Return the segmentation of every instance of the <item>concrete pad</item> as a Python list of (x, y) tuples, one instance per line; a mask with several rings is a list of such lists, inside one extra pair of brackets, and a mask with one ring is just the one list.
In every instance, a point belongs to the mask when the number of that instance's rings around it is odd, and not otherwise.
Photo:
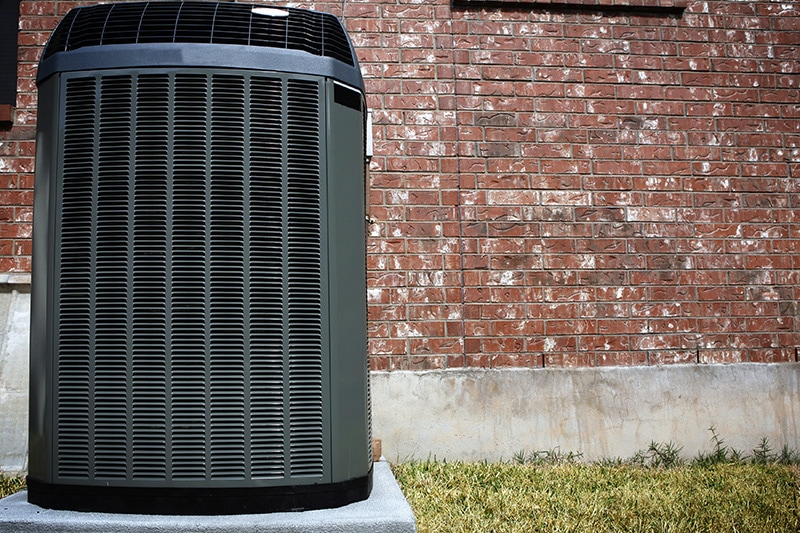
[(415, 518), (386, 461), (375, 462), (373, 474), (373, 489), (368, 500), (333, 509), (287, 513), (217, 516), (185, 516), (131, 515), (49, 510), (28, 503), (25, 490), (0, 501), (0, 530), (4, 533), (141, 533), (165, 532), (174, 533), (412, 533), (416, 533)]

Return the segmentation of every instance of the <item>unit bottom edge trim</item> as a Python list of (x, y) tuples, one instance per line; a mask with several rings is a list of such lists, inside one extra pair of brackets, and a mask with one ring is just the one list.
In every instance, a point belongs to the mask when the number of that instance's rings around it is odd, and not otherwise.
[(173, 515), (230, 515), (304, 511), (336, 508), (367, 499), (372, 489), (372, 467), (365, 476), (326, 484), (260, 487), (177, 488), (173, 487), (129, 487), (90, 485), (72, 485), (48, 483), (29, 476), (27, 480), (28, 502), (47, 509), (70, 511), (128, 514)]

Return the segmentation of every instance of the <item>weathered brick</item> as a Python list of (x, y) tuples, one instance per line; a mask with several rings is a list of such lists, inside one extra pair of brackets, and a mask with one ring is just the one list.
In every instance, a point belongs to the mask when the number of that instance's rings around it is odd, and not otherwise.
[[(575, 366), (795, 360), (800, 337), (793, 302), (800, 297), (800, 259), (797, 255), (800, 161), (796, 33), (800, 11), (792, 6), (736, 2), (688, 3), (684, 16), (669, 21), (635, 16), (618, 25), (604, 14), (538, 10), (451, 11), (448, 2), (400, 5), (382, 1), (346, 3), (344, 17), (360, 57), (374, 119), (375, 153), (371, 166), (369, 265), (370, 349), (373, 369), (432, 369), (450, 366)], [(34, 148), (36, 62), (50, 30), (73, 2), (36, 1), (21, 3), (19, 85), (14, 127), (0, 131), (0, 234), (0, 270), (28, 270)], [(307, 5), (339, 13), (341, 4), (314, 3)], [(646, 5), (638, 0), (625, 0), (622, 5)]]

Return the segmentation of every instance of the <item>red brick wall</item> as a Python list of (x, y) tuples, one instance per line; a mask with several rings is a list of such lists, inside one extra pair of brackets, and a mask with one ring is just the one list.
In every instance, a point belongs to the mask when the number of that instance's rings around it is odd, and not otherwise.
[[(369, 264), (370, 348), (374, 369), (422, 369), (454, 367), (638, 365), (705, 362), (796, 361), (799, 341), (796, 299), (800, 292), (800, 187), (800, 3), (689, 1), (683, 13), (627, 11), (624, 4), (639, 5), (656, 2), (607, 2), (608, 12), (582, 11), (574, 0), (568, 6), (546, 3), (500, 7), (451, 7), (447, 0), (420, 2), (347, 0), (337, 3), (292, 3), (341, 15), (357, 47), (374, 115), (375, 156), (371, 165)], [(20, 89), (14, 127), (0, 133), (0, 271), (28, 270), (35, 103), (34, 75), (37, 58), (48, 32), (73, 2), (22, 1), (20, 28)]]

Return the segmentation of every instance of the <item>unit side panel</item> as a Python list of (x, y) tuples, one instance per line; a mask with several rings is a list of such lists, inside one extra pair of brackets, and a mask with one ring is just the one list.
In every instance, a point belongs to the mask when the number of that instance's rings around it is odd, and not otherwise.
[(34, 203), (33, 252), (31, 302), (29, 419), (29, 477), (51, 482), (53, 469), (51, 448), (52, 438), (52, 394), (53, 382), (49, 357), (53, 335), (52, 326), (52, 264), (53, 258), (52, 245), (55, 240), (55, 199), (59, 133), (60, 129), (59, 102), (60, 79), (55, 76), (39, 87), (36, 165), (36, 179)]
[(333, 455), (334, 479), (349, 479), (365, 475), (371, 467), (371, 449), (368, 388), (366, 321), (366, 264), (364, 116), (363, 96), (360, 92), (330, 80), (327, 84), (328, 118), (328, 209), (330, 253), (329, 283), (331, 328), (332, 450)]

